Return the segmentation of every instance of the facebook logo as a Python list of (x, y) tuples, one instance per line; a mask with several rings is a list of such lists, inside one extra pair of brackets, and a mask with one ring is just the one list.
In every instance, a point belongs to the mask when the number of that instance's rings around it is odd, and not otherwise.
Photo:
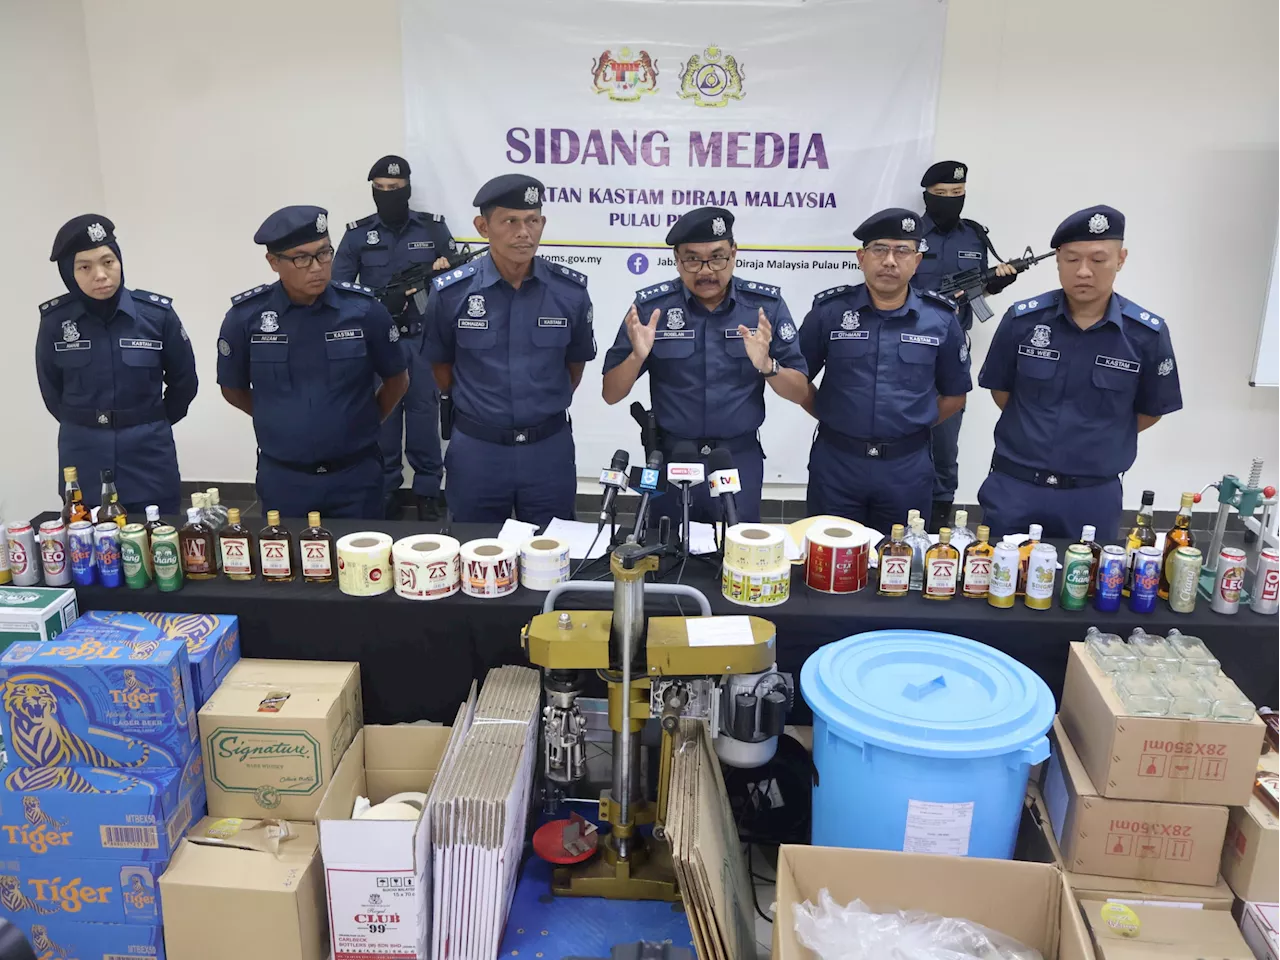
[(644, 274), (647, 271), (649, 264), (647, 257), (641, 253), (635, 253), (628, 258), (627, 264), (629, 271), (636, 275)]

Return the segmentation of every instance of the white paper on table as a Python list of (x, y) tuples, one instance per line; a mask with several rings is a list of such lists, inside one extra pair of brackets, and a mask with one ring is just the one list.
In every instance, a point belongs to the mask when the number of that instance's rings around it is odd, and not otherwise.
[(687, 631), (687, 642), (690, 647), (736, 645), (753, 645), (754, 639), (749, 619), (745, 616), (721, 616), (706, 618), (687, 618), (685, 622)]
[(690, 526), (690, 553), (696, 555), (700, 555), (713, 553), (717, 550), (714, 524), (691, 521)]
[(513, 518), (508, 518), (497, 535), (497, 539), (517, 549), (517, 550), (537, 533), (538, 525), (519, 521)]
[(603, 530), (598, 533), (596, 525), (591, 523), (553, 518), (544, 531), (545, 536), (558, 538), (569, 546), (571, 557), (575, 559), (589, 558), (596, 559), (605, 555), (609, 547), (609, 534)]
[(785, 559), (790, 562), (800, 561), (803, 557), (802, 547), (793, 540), (788, 527), (781, 524), (761, 524), (766, 528), (779, 533), (783, 536), (783, 540)]

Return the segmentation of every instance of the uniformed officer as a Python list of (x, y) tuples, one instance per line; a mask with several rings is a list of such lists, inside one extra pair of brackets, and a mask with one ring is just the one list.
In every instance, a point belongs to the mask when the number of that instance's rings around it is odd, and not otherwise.
[(925, 510), (929, 504), (935, 475), (930, 452), (930, 427), (960, 412), (972, 387), (967, 346), (952, 303), (938, 294), (913, 290), (910, 281), (919, 261), (920, 223), (913, 211), (893, 207), (872, 215), (853, 232), (863, 245), (857, 255), (865, 283), (840, 286), (819, 293), (800, 330), (800, 344), (812, 380), (825, 366), (821, 387), (810, 386), (805, 406), (820, 422), (809, 462), (808, 507), (809, 515), (832, 514), (863, 523), (884, 532), (905, 521), (909, 509)]
[(36, 344), (36, 368), (43, 402), (60, 424), (58, 443), (60, 467), (77, 466), (86, 504), (99, 504), (98, 478), (102, 469), (113, 469), (120, 497), (130, 513), (141, 514), (146, 505), (157, 504), (164, 513), (177, 513), (180, 505), (180, 474), (171, 426), (185, 416), (198, 387), (194, 355), (186, 333), (168, 296), (124, 287), (121, 254), (110, 218), (88, 213), (68, 221), (57, 233), (51, 255), (69, 292), (39, 305), (41, 319)]
[(452, 435), (446, 455), (449, 506), (455, 519), (470, 522), (501, 522), (510, 516), (542, 526), (555, 517), (573, 519), (576, 484), (574, 444), (567, 411), (586, 364), (596, 354), (586, 276), (536, 256), (546, 219), (541, 212), (545, 187), (536, 179), (516, 173), (496, 177), (480, 188), (473, 201), (480, 211), (473, 224), (489, 242), (488, 254), (435, 279), (428, 304), (425, 357), (431, 362), (440, 393), (450, 395), (454, 414)]
[(1047, 537), (1075, 537), (1085, 524), (1094, 524), (1103, 538), (1118, 535), (1122, 509), (1121, 475), (1136, 459), (1137, 434), (1183, 406), (1172, 344), (1165, 320), (1113, 291), (1115, 276), (1125, 263), (1124, 215), (1110, 206), (1094, 206), (1068, 216), (1052, 235), (1061, 288), (1015, 303), (1002, 318), (979, 378), (1002, 411), (996, 430), (991, 472), (978, 493), (993, 538), (1040, 522)]
[[(639, 290), (604, 361), (603, 397), (609, 405), (624, 400), (641, 374), (650, 374), (650, 393), (662, 448), (668, 463), (677, 442), (690, 440), (704, 458), (715, 447), (727, 447), (740, 474), (742, 490), (736, 498), (741, 521), (759, 521), (764, 456), (757, 434), (765, 416), (764, 387), (766, 381), (778, 395), (800, 404), (808, 393), (805, 365), (796, 341), (797, 330), (778, 287), (733, 276), (737, 250), (733, 234), (734, 214), (719, 207), (704, 207), (688, 212), (673, 225), (664, 241), (673, 247), (679, 277)], [(691, 520), (707, 522), (718, 520), (705, 483), (694, 488)], [(673, 515), (678, 504), (672, 495), (660, 498), (656, 512)]]
[(390, 154), (379, 159), (368, 172), (376, 213), (348, 224), (333, 263), (333, 279), (339, 283), (357, 281), (380, 292), (380, 298), (395, 319), (410, 356), (410, 383), (407, 395), (383, 423), (379, 441), (384, 461), (388, 515), (397, 515), (399, 506), (395, 499), (403, 480), (403, 460), (406, 455), (414, 474), (412, 485), (420, 520), (439, 520), (438, 502), (443, 467), (438, 419), (438, 394), (428, 364), (421, 359), (424, 339), (422, 317), (413, 299), (418, 287), (384, 290), (395, 275), (419, 265), (430, 265), (432, 270), (446, 269), (456, 244), (442, 215), (409, 209), (411, 169), (406, 159)]
[[(921, 180), (925, 211), (920, 223), (922, 260), (912, 280), (912, 287), (918, 291), (937, 291), (943, 280), (951, 275), (989, 266), (988, 253), (1000, 260), (988, 236), (989, 230), (977, 221), (961, 217), (966, 198), (968, 166), (962, 162), (947, 160), (930, 165)], [(964, 413), (962, 409), (933, 428), (932, 439), (935, 478), (932, 519), (929, 528), (935, 530), (947, 523), (958, 483), (958, 441)], [(997, 263), (996, 276), (985, 287), (986, 294), (997, 294), (1015, 281), (1017, 272), (1009, 264)], [(959, 322), (966, 335), (966, 344), (973, 322), (973, 310), (963, 291), (957, 291), (949, 296), (957, 302)]]
[(264, 509), (274, 509), (289, 517), (302, 517), (314, 509), (326, 516), (374, 519), (383, 517), (382, 465), (377, 444), (378, 427), (403, 397), (408, 386), (408, 358), (397, 327), (369, 286), (347, 281), (331, 283), (332, 250), (326, 211), (316, 206), (292, 206), (276, 211), (263, 222), (253, 240), (267, 248), (266, 259), (280, 280), (236, 294), (223, 322), (218, 343), (218, 382), (227, 401), (252, 416), (259, 450), (256, 488)]

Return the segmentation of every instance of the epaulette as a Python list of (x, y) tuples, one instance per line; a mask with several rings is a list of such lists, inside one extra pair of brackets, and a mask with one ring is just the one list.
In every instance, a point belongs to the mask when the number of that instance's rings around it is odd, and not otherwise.
[(588, 279), (585, 275), (574, 270), (566, 266), (546, 262), (545, 264), (551, 273), (573, 281), (585, 288), (588, 283)]
[(165, 295), (159, 294), (153, 292), (140, 289), (133, 289), (131, 292), (136, 300), (153, 303), (159, 306), (166, 307), (171, 306), (171, 298)]
[(233, 296), (230, 301), (234, 304), (238, 304), (260, 295), (270, 289), (270, 284), (265, 285), (260, 285)]
[(764, 295), (773, 299), (781, 299), (781, 293), (779, 287), (753, 281), (738, 280), (738, 285), (740, 289), (744, 289), (750, 292)]
[(1060, 291), (1055, 290), (1044, 293), (1028, 299), (1017, 302), (1010, 309), (1016, 316), (1023, 316), (1055, 306), (1058, 302)]
[(65, 305), (74, 302), (74, 298), (68, 293), (64, 293), (45, 302), (39, 305), (39, 311), (44, 314), (61, 305)]
[(984, 225), (974, 220), (962, 217), (961, 222), (971, 226), (983, 234), (989, 234), (989, 229)]
[(354, 282), (345, 281), (338, 283), (336, 282), (331, 285), (341, 290), (363, 294), (371, 297), (375, 296), (375, 292), (373, 288)]
[(377, 214), (372, 214), (363, 218), (348, 223), (346, 229), (351, 230), (363, 227), (373, 222), (376, 218)]
[(930, 300), (939, 304), (951, 311), (957, 310), (957, 304), (944, 295), (936, 291), (928, 290), (930, 291), (917, 291), (918, 296), (924, 299)]
[(444, 222), (444, 217), (440, 214), (429, 214), (430, 218), (435, 222)]
[(1130, 301), (1124, 300), (1121, 311), (1122, 315), (1134, 320), (1150, 329), (1158, 331), (1164, 326), (1166, 321), (1162, 318), (1146, 310), (1140, 306)]
[(670, 293), (678, 288), (679, 281), (668, 281), (637, 291), (636, 296), (636, 303), (642, 303), (653, 298)]
[(815, 304), (833, 297), (849, 290), (851, 286), (847, 285), (841, 285), (822, 291), (815, 295), (814, 300)]
[(460, 266), (453, 270), (437, 277), (433, 280), (433, 284), (437, 290), (442, 290), (465, 278), (471, 277), (476, 273), (477, 267), (474, 261)]

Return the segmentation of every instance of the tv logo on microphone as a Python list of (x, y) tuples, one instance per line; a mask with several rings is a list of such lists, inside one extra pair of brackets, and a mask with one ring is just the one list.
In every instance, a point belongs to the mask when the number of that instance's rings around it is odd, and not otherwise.
[(701, 464), (682, 464), (668, 464), (668, 480), (673, 482), (702, 483), (705, 479), (705, 467)]

